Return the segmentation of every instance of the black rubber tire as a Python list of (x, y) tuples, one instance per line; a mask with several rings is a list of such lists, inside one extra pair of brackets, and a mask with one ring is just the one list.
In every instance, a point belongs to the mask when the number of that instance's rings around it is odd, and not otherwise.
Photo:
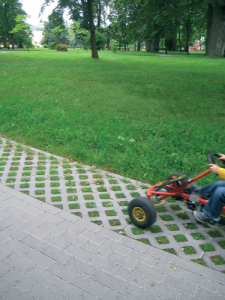
[[(174, 173), (170, 175), (167, 177), (167, 180), (169, 180), (173, 178), (174, 176), (178, 177), (183, 175), (185, 174), (179, 173)], [(189, 179), (185, 178), (181, 180), (180, 180), (182, 184), (186, 184), (185, 183), (189, 181), (187, 180)], [(179, 200), (183, 199), (182, 197), (178, 196), (173, 196), (171, 197), (177, 200)], [(172, 190), (169, 188), (165, 187), (167, 191), (167, 192), (171, 192)], [(179, 188), (179, 184), (178, 182), (175, 183), (177, 188), (178, 186)]]
[[(146, 198), (142, 197), (138, 197), (136, 198), (135, 198), (129, 203), (128, 208), (128, 213), (131, 220), (134, 225), (140, 228), (145, 229), (151, 226), (156, 220), (157, 215), (156, 210), (154, 206), (151, 201)], [(133, 214), (133, 209), (135, 209), (136, 208), (144, 211), (145, 215), (145, 219), (143, 221), (139, 221), (136, 219), (135, 218)]]

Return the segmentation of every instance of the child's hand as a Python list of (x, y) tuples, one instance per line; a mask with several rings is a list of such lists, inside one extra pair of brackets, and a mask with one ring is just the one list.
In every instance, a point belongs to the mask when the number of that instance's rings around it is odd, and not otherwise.
[(220, 159), (219, 160), (222, 162), (224, 162), (225, 160), (225, 155), (223, 154), (218, 153), (222, 156), (218, 158)]
[(216, 174), (220, 173), (219, 172), (220, 167), (217, 165), (213, 164), (209, 164), (209, 167), (212, 173)]

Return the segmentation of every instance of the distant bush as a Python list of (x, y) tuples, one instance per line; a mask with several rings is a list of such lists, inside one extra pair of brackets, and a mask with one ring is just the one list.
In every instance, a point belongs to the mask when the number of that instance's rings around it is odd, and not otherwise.
[(49, 45), (45, 44), (44, 43), (43, 48), (49, 48)]
[(65, 44), (57, 44), (55, 48), (57, 51), (68, 51), (68, 46)]
[(51, 49), (55, 50), (56, 48), (57, 42), (53, 42), (47, 47), (50, 49)]

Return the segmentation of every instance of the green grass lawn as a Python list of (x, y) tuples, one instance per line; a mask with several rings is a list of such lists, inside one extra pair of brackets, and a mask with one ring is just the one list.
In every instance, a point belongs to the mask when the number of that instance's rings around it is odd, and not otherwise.
[[(225, 107), (225, 59), (206, 57), (201, 53), (192, 53), (188, 56), (177, 53), (172, 56), (160, 56), (143, 52), (126, 51), (115, 53), (106, 50), (99, 52), (100, 59), (92, 59), (90, 51), (70, 49), (66, 52), (58, 52), (46, 49), (36, 51), (7, 53), (0, 53), (0, 133), (3, 137), (87, 164), (93, 165), (129, 177), (151, 183), (164, 179), (173, 172), (187, 173), (193, 171), (197, 174), (201, 171), (206, 170), (208, 165), (207, 156), (210, 151), (225, 153), (224, 141), (225, 137), (224, 125)], [(216, 176), (210, 175), (201, 180), (200, 185), (216, 180)]]

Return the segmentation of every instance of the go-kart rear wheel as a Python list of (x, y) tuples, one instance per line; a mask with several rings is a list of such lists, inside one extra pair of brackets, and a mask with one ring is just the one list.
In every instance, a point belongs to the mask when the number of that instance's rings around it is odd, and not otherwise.
[(138, 227), (143, 229), (147, 228), (153, 224), (156, 220), (156, 210), (154, 206), (151, 201), (146, 198), (142, 197), (137, 197), (130, 202), (128, 206), (128, 213), (133, 224)]
[[(181, 185), (185, 184), (185, 183), (189, 181), (187, 180), (189, 179), (185, 178), (177, 182), (174, 182), (173, 185), (175, 188), (179, 187)], [(166, 180), (174, 179), (179, 177), (185, 174), (179, 173), (174, 173), (172, 174), (166, 178), (168, 179)], [(179, 200), (184, 199), (179, 196), (173, 196), (171, 197), (177, 200)], [(167, 191), (168, 192), (172, 192), (172, 189), (171, 189), (167, 187), (165, 187)]]

